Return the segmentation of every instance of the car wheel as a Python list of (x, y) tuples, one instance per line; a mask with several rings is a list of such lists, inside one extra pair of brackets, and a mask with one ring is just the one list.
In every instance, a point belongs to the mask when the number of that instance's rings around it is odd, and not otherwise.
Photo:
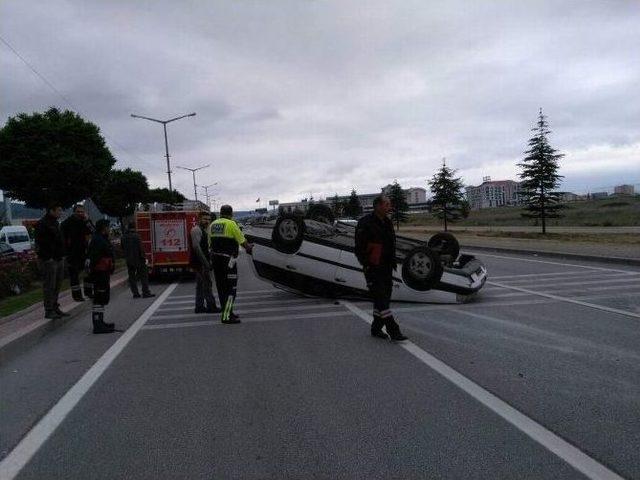
[(404, 259), (402, 266), (402, 278), (406, 285), (415, 290), (424, 291), (431, 289), (438, 283), (442, 276), (443, 270), (439, 256), (435, 251), (428, 247), (418, 246), (411, 250)]
[(288, 214), (278, 218), (272, 232), (272, 241), (274, 246), (279, 252), (292, 254), (298, 251), (303, 241), (305, 228), (303, 219), (296, 215)]
[(306, 218), (312, 220), (327, 224), (332, 225), (334, 224), (335, 218), (334, 214), (331, 208), (326, 205), (315, 204), (310, 206), (306, 214)]
[(444, 232), (440, 232), (431, 237), (428, 242), (428, 247), (435, 251), (442, 257), (447, 256), (451, 257), (452, 262), (456, 260), (460, 251), (460, 246), (458, 241), (452, 233)]

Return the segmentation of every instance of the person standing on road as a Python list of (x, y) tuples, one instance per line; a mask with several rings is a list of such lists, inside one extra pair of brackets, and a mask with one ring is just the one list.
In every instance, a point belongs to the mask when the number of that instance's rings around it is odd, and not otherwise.
[(84, 206), (77, 203), (73, 208), (73, 213), (66, 219), (61, 224), (66, 250), (66, 261), (68, 269), (70, 285), (73, 299), (77, 302), (82, 302), (84, 299), (80, 282), (80, 275), (84, 268), (87, 252), (88, 243), (93, 232), (93, 227), (86, 216)]
[(47, 209), (45, 216), (38, 221), (35, 227), (35, 245), (41, 268), (43, 289), (43, 300), (46, 319), (57, 319), (70, 315), (61, 310), (58, 301), (64, 274), (64, 257), (65, 251), (63, 235), (58, 221), (62, 213), (62, 207), (57, 203), (52, 203)]
[(115, 331), (115, 327), (114, 323), (108, 323), (104, 322), (105, 306), (109, 303), (110, 297), (110, 276), (114, 272), (115, 264), (114, 251), (109, 237), (110, 231), (110, 224), (108, 220), (101, 219), (96, 224), (96, 231), (93, 236), (88, 248), (88, 255), (87, 264), (94, 283), (94, 292), (92, 314), (93, 334), (111, 333)]
[(223, 205), (220, 210), (220, 218), (213, 222), (210, 229), (211, 241), (212, 264), (218, 293), (222, 309), (222, 323), (229, 324), (235, 324), (240, 323), (239, 316), (233, 313), (233, 304), (236, 296), (237, 280), (237, 258), (240, 245), (251, 255), (253, 245), (247, 242), (238, 225), (232, 218), (233, 212), (232, 207), (228, 205)]
[(142, 246), (141, 240), (135, 229), (135, 225), (133, 222), (128, 224), (128, 230), (121, 236), (121, 246), (126, 261), (128, 272), (128, 281), (133, 298), (141, 298), (138, 288), (138, 281), (140, 281), (142, 289), (142, 298), (148, 298), (156, 296), (149, 290), (148, 272), (146, 262), (146, 258)]
[(198, 224), (193, 227), (190, 232), (191, 250), (191, 264), (196, 276), (196, 288), (195, 313), (218, 313), (222, 311), (217, 307), (215, 299), (212, 292), (211, 265), (211, 261), (208, 230), (211, 222), (211, 214), (205, 211), (201, 211), (198, 217)]
[[(399, 326), (396, 322), (390, 309), (390, 304), (393, 285), (393, 271), (397, 268), (396, 257), (396, 242), (394, 229), (388, 214), (391, 210), (390, 199), (380, 194), (373, 200), (374, 212), (366, 215), (359, 220), (356, 228), (355, 239), (355, 253), (363, 269), (369, 292), (373, 300), (373, 321), (371, 325), (371, 335), (378, 338), (400, 341), (408, 339), (401, 332)], [(386, 329), (387, 335), (382, 330), (383, 325)]]

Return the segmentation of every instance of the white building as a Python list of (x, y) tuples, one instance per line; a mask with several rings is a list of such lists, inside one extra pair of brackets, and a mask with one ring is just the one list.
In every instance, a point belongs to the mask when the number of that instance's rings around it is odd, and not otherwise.
[(624, 185), (615, 186), (614, 189), (614, 193), (617, 195), (634, 195), (634, 186), (632, 185), (628, 185)]
[(472, 210), (504, 206), (517, 205), (521, 204), (521, 183), (511, 180), (506, 180), (492, 181), (490, 177), (484, 177), (482, 185), (476, 186), (470, 186), (466, 187), (466, 196)]

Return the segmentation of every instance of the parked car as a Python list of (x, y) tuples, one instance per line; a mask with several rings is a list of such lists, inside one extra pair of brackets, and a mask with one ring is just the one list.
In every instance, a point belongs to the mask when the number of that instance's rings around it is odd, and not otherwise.
[[(252, 263), (257, 275), (284, 287), (319, 296), (336, 297), (369, 297), (362, 268), (355, 255), (355, 226), (349, 223), (335, 222), (326, 223), (297, 215), (286, 214), (275, 220), (246, 226), (244, 234), (248, 241), (254, 244)], [(393, 287), (392, 300), (427, 303), (459, 303), (471, 301), (486, 282), (487, 270), (481, 261), (471, 255), (459, 255), (460, 247), (454, 236), (448, 233), (437, 233), (427, 242), (397, 235), (396, 261), (397, 268), (393, 275)]]
[(33, 245), (27, 229), (25, 226), (5, 226), (0, 229), (0, 241), (8, 244), (17, 252), (21, 252), (33, 249)]

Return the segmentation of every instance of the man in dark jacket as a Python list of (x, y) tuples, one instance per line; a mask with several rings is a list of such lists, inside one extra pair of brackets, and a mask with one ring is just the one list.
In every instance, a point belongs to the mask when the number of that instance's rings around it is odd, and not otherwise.
[(211, 268), (212, 270), (209, 243), (209, 235), (208, 230), (211, 220), (211, 213), (204, 211), (199, 213), (198, 224), (192, 228), (190, 232), (191, 250), (191, 264), (196, 276), (196, 286), (195, 313), (217, 313), (221, 311), (216, 305), (215, 297), (213, 295), (212, 289)]
[(105, 306), (109, 303), (110, 297), (110, 277), (114, 270), (115, 266), (115, 261), (113, 249), (109, 238), (110, 230), (109, 221), (103, 219), (96, 222), (96, 231), (92, 238), (88, 248), (88, 260), (90, 273), (94, 283), (94, 292), (92, 312), (93, 334), (111, 333), (115, 331), (115, 327), (113, 323), (108, 323), (104, 322), (104, 318)]
[(78, 302), (84, 301), (80, 284), (80, 273), (83, 271), (87, 253), (88, 242), (93, 232), (93, 226), (86, 216), (83, 205), (78, 204), (73, 207), (73, 214), (63, 221), (61, 226), (65, 243), (66, 253), (66, 261), (69, 273), (69, 280), (73, 299)]
[(59, 223), (59, 219), (62, 213), (62, 208), (59, 204), (55, 203), (48, 207), (45, 216), (36, 223), (35, 230), (35, 245), (42, 273), (43, 293), (43, 300), (46, 319), (58, 319), (69, 314), (61, 311), (58, 301), (59, 294), (64, 274), (64, 258), (65, 250), (63, 236)]
[(128, 231), (121, 236), (121, 246), (126, 260), (128, 272), (128, 280), (130, 288), (134, 298), (140, 298), (140, 294), (138, 290), (137, 282), (140, 281), (142, 288), (142, 298), (148, 298), (156, 296), (149, 290), (148, 273), (146, 262), (146, 258), (142, 246), (141, 240), (135, 229), (135, 223), (130, 223), (128, 227)]
[[(401, 332), (399, 326), (395, 321), (390, 309), (390, 303), (393, 285), (393, 272), (397, 267), (396, 256), (395, 234), (392, 222), (387, 216), (391, 209), (391, 203), (387, 197), (380, 195), (373, 200), (374, 212), (366, 215), (359, 220), (356, 228), (355, 241), (355, 253), (362, 266), (369, 291), (374, 303), (373, 316), (373, 321), (371, 325), (371, 335), (375, 337), (385, 339), (389, 337), (396, 342), (408, 339)], [(387, 335), (382, 330), (383, 325), (386, 329)]]

